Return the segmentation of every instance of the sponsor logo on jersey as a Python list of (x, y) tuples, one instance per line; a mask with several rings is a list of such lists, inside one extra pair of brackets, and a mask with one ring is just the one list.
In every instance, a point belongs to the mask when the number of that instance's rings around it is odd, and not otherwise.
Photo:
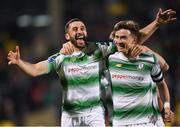
[(127, 79), (136, 80), (143, 81), (144, 79), (144, 77), (140, 76), (129, 75), (115, 74), (111, 74), (112, 79)]
[(88, 72), (88, 71), (93, 69), (97, 69), (97, 65), (92, 65), (94, 66), (89, 66), (75, 67), (70, 67), (68, 70), (69, 73), (83, 73)]

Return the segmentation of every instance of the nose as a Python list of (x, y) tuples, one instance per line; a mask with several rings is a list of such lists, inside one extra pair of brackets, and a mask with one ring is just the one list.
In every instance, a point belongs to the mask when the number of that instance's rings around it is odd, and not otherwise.
[(84, 32), (80, 29), (78, 29), (77, 33), (82, 34)]

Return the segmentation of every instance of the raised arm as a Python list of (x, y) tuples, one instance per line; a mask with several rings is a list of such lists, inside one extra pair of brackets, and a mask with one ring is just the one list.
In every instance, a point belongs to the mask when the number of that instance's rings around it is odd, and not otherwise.
[(30, 62), (23, 61), (20, 57), (20, 55), (19, 46), (16, 46), (16, 48), (15, 52), (11, 51), (9, 51), (7, 58), (9, 60), (8, 65), (14, 64), (16, 65), (25, 72), (29, 75), (33, 76), (33, 77), (44, 74), (48, 72), (48, 65), (47, 61), (42, 61), (38, 63), (34, 64), (28, 63)]
[(165, 24), (166, 24), (177, 19), (175, 16), (176, 13), (177, 12), (171, 9), (167, 9), (169, 10), (162, 11), (162, 9), (159, 9), (159, 10), (156, 16), (156, 19), (148, 25), (140, 30), (141, 35), (140, 36), (140, 44), (143, 44), (154, 32), (158, 29), (160, 25)]

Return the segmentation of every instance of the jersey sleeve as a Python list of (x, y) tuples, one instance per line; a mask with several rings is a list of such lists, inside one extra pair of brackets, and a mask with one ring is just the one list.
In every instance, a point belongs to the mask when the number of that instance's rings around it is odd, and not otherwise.
[(97, 43), (98, 46), (102, 53), (103, 57), (105, 57), (114, 52), (117, 50), (115, 44), (112, 42), (105, 42), (101, 43)]
[(51, 56), (47, 59), (48, 65), (48, 73), (52, 71), (56, 71), (62, 62), (64, 57), (63, 58), (64, 55), (57, 53)]
[(163, 79), (163, 74), (161, 70), (160, 66), (157, 62), (153, 67), (151, 73), (152, 80), (157, 83), (161, 82)]

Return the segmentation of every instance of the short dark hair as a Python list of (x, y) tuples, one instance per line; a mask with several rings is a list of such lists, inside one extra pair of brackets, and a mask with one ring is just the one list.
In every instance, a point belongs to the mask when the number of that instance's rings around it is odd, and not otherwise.
[(65, 28), (65, 33), (69, 32), (68, 31), (69, 25), (70, 24), (73, 22), (79, 21), (83, 22), (81, 20), (77, 18), (74, 18), (70, 20), (66, 23)]
[(115, 36), (115, 32), (121, 29), (126, 29), (130, 30), (131, 33), (135, 35), (139, 38), (140, 34), (139, 29), (139, 24), (136, 22), (132, 20), (123, 20), (125, 21), (120, 21), (114, 25), (113, 30), (110, 35), (110, 39), (113, 39)]

